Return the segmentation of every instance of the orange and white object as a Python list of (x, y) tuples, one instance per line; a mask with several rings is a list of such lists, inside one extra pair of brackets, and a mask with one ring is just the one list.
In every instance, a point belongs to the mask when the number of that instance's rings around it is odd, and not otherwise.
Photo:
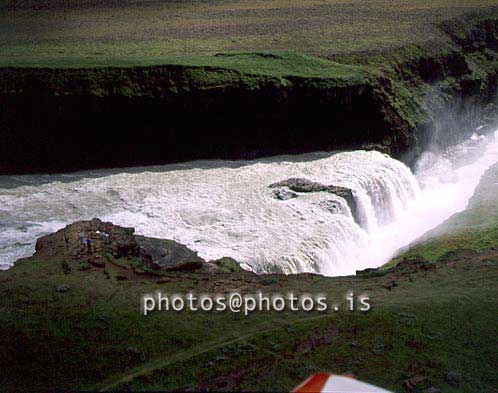
[(292, 391), (292, 393), (369, 393), (392, 393), (388, 391), (359, 381), (347, 376), (340, 376), (327, 373), (320, 373), (313, 375)]

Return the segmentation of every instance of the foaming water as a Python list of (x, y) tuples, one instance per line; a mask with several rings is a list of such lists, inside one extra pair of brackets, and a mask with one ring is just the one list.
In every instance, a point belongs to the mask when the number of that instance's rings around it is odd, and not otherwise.
[[(445, 155), (425, 154), (419, 163), (415, 177), (404, 164), (381, 153), (361, 151), (284, 157), (240, 163), (215, 161), (118, 171), (105, 171), (52, 176), (0, 176), (0, 267), (7, 268), (18, 258), (32, 254), (37, 237), (56, 230), (73, 221), (98, 217), (126, 226), (134, 226), (139, 234), (176, 240), (199, 252), (200, 257), (212, 259), (228, 256), (242, 262), (246, 268), (259, 272), (279, 271), (287, 273), (316, 272), (328, 275), (345, 275), (367, 267), (376, 267), (387, 261), (396, 251), (458, 211), (464, 209), (483, 172), (498, 159), (498, 142), (478, 139), (459, 146)], [(284, 200), (277, 199), (270, 185), (289, 178), (302, 178), (325, 185), (343, 186), (353, 191), (359, 223), (354, 218), (344, 199), (326, 192), (296, 193), (297, 197)]]
[(498, 161), (498, 131), (493, 135), (485, 137), (474, 138), (459, 145), (451, 147), (437, 154), (430, 152), (424, 153), (416, 165), (415, 175), (422, 190), (405, 210), (401, 211), (396, 220), (387, 225), (379, 227), (377, 231), (370, 233), (368, 245), (360, 252), (361, 256), (358, 264), (361, 268), (370, 267), (377, 267), (389, 261), (397, 252), (410, 244), (429, 230), (437, 226), (456, 213), (465, 210), (484, 172)]

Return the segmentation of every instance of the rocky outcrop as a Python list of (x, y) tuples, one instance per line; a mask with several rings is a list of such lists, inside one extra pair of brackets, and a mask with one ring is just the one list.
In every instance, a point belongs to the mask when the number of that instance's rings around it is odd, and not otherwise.
[[(301, 178), (290, 178), (286, 180), (272, 184), (268, 187), (276, 189), (273, 194), (277, 199), (284, 200), (297, 197), (299, 195), (294, 193), (302, 193), (325, 192), (337, 195), (346, 201), (351, 211), (352, 216), (358, 224), (361, 224), (356, 202), (352, 190), (344, 187), (331, 185), (326, 185)], [(287, 188), (294, 192), (293, 194), (284, 189)]]
[(243, 271), (238, 262), (230, 258), (225, 258), (208, 262), (198, 256), (196, 252), (183, 245), (172, 240), (152, 238), (135, 235), (133, 228), (126, 228), (95, 218), (91, 220), (75, 222), (56, 232), (39, 238), (36, 243), (34, 259), (41, 260), (64, 259), (63, 265), (69, 272), (71, 268), (67, 261), (84, 260), (94, 267), (104, 268), (106, 258), (135, 260), (142, 266), (153, 271), (165, 272), (172, 271), (196, 271), (204, 273), (228, 273), (238, 271)]
[(63, 257), (81, 257), (87, 255), (110, 255), (115, 258), (122, 258), (139, 256), (139, 246), (134, 235), (134, 229), (117, 226), (109, 222), (104, 222), (99, 219), (95, 218), (89, 221), (82, 221), (76, 222), (54, 233), (42, 237), (37, 240), (35, 248), (35, 256), (40, 258)]
[(139, 256), (144, 264), (155, 270), (163, 270), (190, 271), (202, 268), (206, 261), (201, 258), (196, 253), (185, 246), (174, 241), (170, 240), (151, 238), (140, 236), (136, 236), (135, 238), (139, 246)]

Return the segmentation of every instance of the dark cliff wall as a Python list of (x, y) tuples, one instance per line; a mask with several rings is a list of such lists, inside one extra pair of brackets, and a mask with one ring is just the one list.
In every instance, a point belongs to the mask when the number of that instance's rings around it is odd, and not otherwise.
[[(382, 111), (383, 99), (370, 84), (357, 84), (338, 86), (317, 80), (292, 77), (286, 78), (285, 83), (270, 77), (258, 77), (257, 87), (249, 87), (235, 75), (230, 83), (212, 86), (198, 86), (188, 79), (192, 70), (173, 67), (159, 67), (152, 69), (97, 69), (93, 70), (3, 69), (3, 76), (11, 85), (10, 91), (0, 96), (1, 107), (0, 166), (4, 172), (22, 172), (36, 170), (54, 171), (106, 166), (152, 164), (203, 158), (250, 158), (281, 153), (294, 153), (324, 149), (350, 148), (371, 143), (382, 145), (386, 137), (393, 133), (392, 125), (388, 124)], [(88, 80), (113, 80), (107, 90), (97, 90)], [(409, 143), (405, 140), (397, 141), (399, 151)], [(145, 80), (138, 90), (132, 86)]]
[(366, 65), (372, 75), (359, 80), (288, 76), (278, 77), (245, 74), (234, 70), (210, 67), (172, 66), (78, 69), (10, 68), (0, 69), (0, 173), (23, 173), (41, 171), (67, 171), (87, 168), (155, 164), (204, 158), (251, 158), (276, 154), (338, 149), (377, 148), (410, 162), (425, 144), (447, 142), (458, 137), (456, 129), (476, 126), (494, 109), (486, 106), (495, 101), (498, 70), (497, 35), (498, 20), (468, 20), (451, 21), (442, 26), (448, 34), (448, 42), (435, 45), (407, 47), (393, 53), (338, 61), (352, 61)]

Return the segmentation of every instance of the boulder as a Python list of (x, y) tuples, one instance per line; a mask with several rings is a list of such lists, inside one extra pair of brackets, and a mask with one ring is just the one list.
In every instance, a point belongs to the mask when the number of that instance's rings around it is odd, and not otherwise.
[(143, 263), (153, 269), (158, 270), (190, 271), (200, 269), (206, 262), (196, 254), (198, 253), (191, 250), (186, 246), (171, 240), (151, 238), (140, 236), (135, 236), (139, 246), (139, 256)]
[(69, 291), (69, 286), (65, 284), (60, 284), (62, 285), (58, 285), (56, 289), (56, 292), (61, 293), (65, 293)]

